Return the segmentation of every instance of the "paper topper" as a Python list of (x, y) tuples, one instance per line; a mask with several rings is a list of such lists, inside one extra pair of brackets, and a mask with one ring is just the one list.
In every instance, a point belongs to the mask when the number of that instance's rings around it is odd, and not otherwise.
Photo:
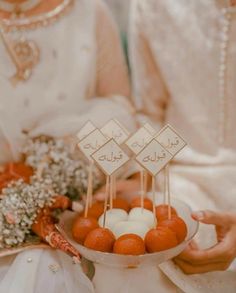
[(147, 129), (143, 127), (142, 127), (134, 133), (125, 143), (134, 154), (138, 154), (153, 138), (153, 137)]
[(174, 156), (187, 145), (187, 144), (183, 138), (178, 134), (176, 130), (172, 129), (174, 128), (169, 125), (166, 125), (155, 137), (160, 144)]
[(110, 176), (122, 166), (129, 161), (130, 158), (128, 156), (116, 142), (114, 139), (111, 139), (107, 142), (99, 149), (92, 154), (92, 157), (97, 164), (102, 170), (106, 175)]
[(113, 119), (109, 121), (101, 128), (101, 132), (109, 139), (113, 138), (118, 144), (121, 144), (125, 142), (129, 136), (129, 132), (117, 121), (119, 120)]
[(85, 138), (85, 137), (96, 129), (95, 125), (90, 121), (87, 121), (84, 126), (80, 129), (76, 136), (77, 136), (77, 137), (79, 140), (80, 141)]
[(172, 158), (172, 154), (167, 151), (156, 139), (152, 139), (145, 147), (136, 157), (136, 161), (148, 171), (152, 176), (156, 176), (165, 166)]
[(82, 140), (78, 143), (78, 146), (84, 155), (90, 160), (91, 160), (91, 155), (103, 145), (107, 142), (107, 138), (103, 135), (99, 129), (96, 129), (93, 131)]

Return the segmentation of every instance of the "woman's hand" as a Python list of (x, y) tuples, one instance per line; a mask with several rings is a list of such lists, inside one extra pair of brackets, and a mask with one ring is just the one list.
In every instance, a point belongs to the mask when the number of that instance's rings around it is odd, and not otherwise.
[(191, 214), (193, 218), (201, 223), (215, 225), (216, 234), (218, 243), (212, 247), (208, 249), (204, 250), (199, 249), (195, 242), (191, 243), (184, 252), (179, 255), (174, 261), (186, 274), (196, 274), (208, 272), (213, 271), (222, 271), (227, 269), (236, 257), (236, 213), (219, 213), (211, 211), (202, 211)]
[[(134, 174), (130, 179), (120, 180), (119, 179), (116, 183), (116, 191), (117, 197), (127, 198), (127, 195), (131, 200), (130, 196), (132, 196), (136, 197), (140, 192), (140, 179), (139, 174)], [(99, 201), (104, 201), (105, 199), (105, 186), (104, 186), (98, 190), (95, 195), (95, 199)]]

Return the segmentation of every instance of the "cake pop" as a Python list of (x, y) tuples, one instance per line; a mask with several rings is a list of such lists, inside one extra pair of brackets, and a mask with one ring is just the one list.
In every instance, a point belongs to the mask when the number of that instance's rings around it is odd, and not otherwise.
[(145, 242), (146, 248), (149, 253), (157, 252), (169, 249), (175, 247), (178, 243), (176, 235), (173, 231), (166, 227), (161, 227), (161, 226), (154, 229), (152, 229), (146, 234), (145, 238)]
[(97, 219), (103, 214), (104, 210), (104, 203), (100, 202), (95, 202), (97, 203), (93, 203), (91, 207), (88, 210), (88, 217), (95, 217), (93, 218)]
[(83, 244), (85, 239), (90, 231), (91, 231), (99, 227), (98, 223), (96, 219), (92, 217), (78, 217), (74, 222), (72, 228), (72, 235), (75, 241), (81, 244)]
[[(112, 230), (112, 227), (118, 222), (127, 220), (128, 216), (127, 212), (121, 209), (111, 209), (106, 212), (105, 225), (105, 227), (111, 230)], [(100, 227), (103, 227), (104, 223), (104, 214), (102, 214), (99, 219), (98, 222)]]
[[(168, 206), (167, 204), (164, 204), (156, 206), (156, 216), (158, 221), (160, 221), (164, 220), (168, 218)], [(171, 208), (171, 216), (177, 216), (177, 212), (173, 207), (169, 207)]]
[[(141, 197), (138, 197), (134, 198), (131, 202), (131, 209), (137, 207), (141, 207), (142, 205), (142, 201)], [(148, 210), (153, 211), (153, 205), (152, 201), (148, 198), (144, 198), (143, 207)]]
[(154, 221), (154, 216), (152, 212), (146, 209), (140, 208), (141, 207), (136, 207), (131, 210), (128, 217), (128, 221), (138, 221), (146, 223), (149, 228), (153, 228), (155, 224)]
[(130, 207), (129, 203), (125, 200), (121, 198), (116, 198), (114, 199), (113, 200), (113, 208), (120, 209), (122, 209), (126, 211), (127, 212), (129, 212), (130, 208)]
[(96, 228), (96, 229), (91, 231), (87, 236), (84, 243), (84, 246), (91, 249), (103, 252), (112, 252), (114, 243), (115, 241), (115, 237), (111, 231), (109, 229), (105, 228)]
[(134, 234), (139, 236), (144, 239), (144, 238), (146, 234), (149, 230), (149, 228), (147, 224), (143, 222), (137, 221), (120, 221), (113, 226), (112, 231), (114, 235), (118, 238), (123, 235), (128, 234)]
[(160, 222), (160, 226), (163, 227), (167, 227), (171, 230), (176, 233), (176, 236), (179, 243), (181, 243), (186, 238), (187, 232), (187, 227), (185, 223), (182, 218), (181, 218), (177, 216), (173, 216), (171, 219), (167, 219), (163, 221)]
[(115, 241), (113, 249), (114, 253), (126, 255), (141, 255), (145, 253), (145, 244), (143, 240), (140, 236), (133, 234), (127, 234), (120, 237)]

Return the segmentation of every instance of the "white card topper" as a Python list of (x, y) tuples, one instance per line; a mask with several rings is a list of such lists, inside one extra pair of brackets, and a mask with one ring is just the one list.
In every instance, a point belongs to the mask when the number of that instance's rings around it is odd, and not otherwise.
[(125, 131), (128, 136), (131, 134), (129, 132), (126, 128), (118, 119), (114, 118), (112, 119)]
[(118, 144), (122, 144), (129, 136), (129, 134), (127, 130), (115, 119), (113, 119), (108, 122), (101, 128), (101, 132), (109, 139), (113, 138)]
[(174, 156), (182, 149), (188, 144), (184, 141), (184, 140), (170, 125), (166, 125), (156, 136), (157, 141), (167, 150)]
[(143, 126), (144, 128), (148, 130), (153, 137), (155, 136), (156, 132), (156, 131), (149, 123), (145, 123)]
[(91, 155), (103, 145), (105, 144), (107, 140), (106, 138), (101, 132), (99, 129), (96, 129), (93, 131), (88, 135), (81, 141), (78, 144), (78, 146), (85, 156), (90, 160), (91, 160)]
[(138, 154), (153, 138), (153, 137), (147, 129), (143, 127), (141, 127), (138, 131), (131, 136), (126, 142), (126, 145), (130, 148), (133, 153)]
[(92, 122), (91, 121), (87, 121), (84, 126), (80, 129), (76, 136), (77, 136), (77, 137), (79, 140), (80, 141), (86, 137), (88, 135), (96, 129), (96, 128)]
[(127, 155), (115, 141), (114, 139), (111, 139), (95, 152), (91, 155), (94, 160), (103, 171), (106, 175), (111, 175), (122, 166), (127, 162), (129, 161), (129, 157)]
[(172, 155), (159, 143), (155, 140), (157, 139), (152, 139), (152, 140), (136, 157), (136, 161), (141, 165), (154, 176), (156, 176), (165, 165), (172, 159)]

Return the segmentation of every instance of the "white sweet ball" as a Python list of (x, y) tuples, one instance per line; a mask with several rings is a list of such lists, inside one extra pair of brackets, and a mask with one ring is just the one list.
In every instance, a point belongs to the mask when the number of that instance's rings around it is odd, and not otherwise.
[[(110, 209), (112, 210), (107, 210), (106, 215), (106, 220), (105, 227), (111, 230), (112, 230), (112, 228), (116, 223), (121, 221), (125, 221), (128, 219), (128, 215), (127, 212), (122, 209)], [(104, 214), (102, 214), (99, 218), (98, 223), (100, 227), (103, 227), (104, 219)]]
[(116, 238), (126, 234), (135, 234), (139, 236), (144, 239), (147, 232), (150, 230), (146, 223), (138, 221), (121, 221), (117, 223), (111, 229)]
[(131, 210), (129, 214), (128, 221), (137, 221), (144, 222), (149, 228), (153, 228), (154, 224), (154, 216), (152, 212), (146, 209), (141, 209), (143, 208), (136, 207)]

